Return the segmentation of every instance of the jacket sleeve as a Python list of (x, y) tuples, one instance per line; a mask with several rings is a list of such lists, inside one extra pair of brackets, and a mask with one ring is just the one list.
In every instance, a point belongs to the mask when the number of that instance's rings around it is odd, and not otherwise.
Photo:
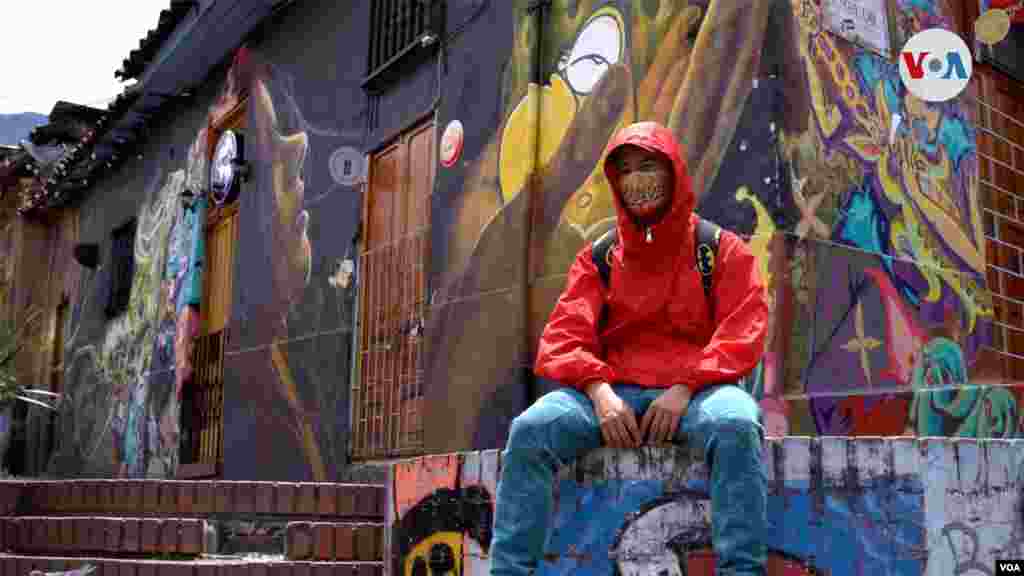
[(541, 336), (534, 368), (535, 375), (581, 390), (594, 381), (614, 381), (614, 370), (601, 358), (602, 351), (598, 336), (598, 323), (605, 301), (605, 290), (591, 256), (592, 247), (588, 246), (579, 252), (569, 271), (566, 286), (559, 298)]
[(752, 372), (763, 357), (768, 326), (769, 311), (764, 281), (759, 272), (757, 259), (744, 241), (734, 234), (722, 232), (713, 291), (715, 318), (715, 329), (709, 341), (700, 354), (699, 359), (680, 380), (695, 393), (709, 384), (734, 382)]

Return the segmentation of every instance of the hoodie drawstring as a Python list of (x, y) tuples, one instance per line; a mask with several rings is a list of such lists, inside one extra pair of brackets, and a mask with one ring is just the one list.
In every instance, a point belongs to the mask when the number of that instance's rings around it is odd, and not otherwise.
[(653, 231), (651, 227), (647, 226), (645, 229), (645, 240), (648, 244), (652, 243), (654, 239), (653, 235)]

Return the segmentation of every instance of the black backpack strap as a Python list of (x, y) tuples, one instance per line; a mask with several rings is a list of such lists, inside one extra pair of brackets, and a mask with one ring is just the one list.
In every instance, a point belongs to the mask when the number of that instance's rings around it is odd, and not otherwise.
[(714, 318), (713, 295), (713, 280), (721, 229), (715, 224), (702, 218), (698, 218), (696, 229), (695, 255), (697, 268), (700, 274), (707, 302), (711, 308), (711, 317)]
[(617, 228), (613, 228), (593, 242), (592, 251), (592, 261), (597, 268), (604, 287), (609, 287), (611, 269), (611, 257), (615, 246), (617, 242)]

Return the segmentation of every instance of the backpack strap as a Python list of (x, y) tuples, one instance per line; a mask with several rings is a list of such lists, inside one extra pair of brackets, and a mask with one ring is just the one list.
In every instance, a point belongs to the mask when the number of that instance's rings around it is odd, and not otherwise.
[(711, 317), (714, 318), (713, 295), (713, 281), (721, 228), (715, 224), (703, 218), (698, 218), (695, 234), (696, 238), (695, 247), (695, 255), (696, 265), (701, 277), (706, 299), (711, 309)]
[(617, 228), (613, 228), (593, 242), (592, 251), (592, 260), (598, 271), (603, 284), (607, 288), (610, 282), (610, 277), (612, 265), (611, 258), (614, 248), (617, 243)]

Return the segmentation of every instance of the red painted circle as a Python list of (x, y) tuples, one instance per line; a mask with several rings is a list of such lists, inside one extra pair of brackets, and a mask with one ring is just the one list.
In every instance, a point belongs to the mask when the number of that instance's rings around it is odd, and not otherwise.
[(441, 140), (440, 149), (440, 162), (445, 167), (451, 167), (458, 161), (463, 147), (464, 137), (464, 132), (462, 123), (458, 120), (454, 120), (449, 123), (444, 132)]

